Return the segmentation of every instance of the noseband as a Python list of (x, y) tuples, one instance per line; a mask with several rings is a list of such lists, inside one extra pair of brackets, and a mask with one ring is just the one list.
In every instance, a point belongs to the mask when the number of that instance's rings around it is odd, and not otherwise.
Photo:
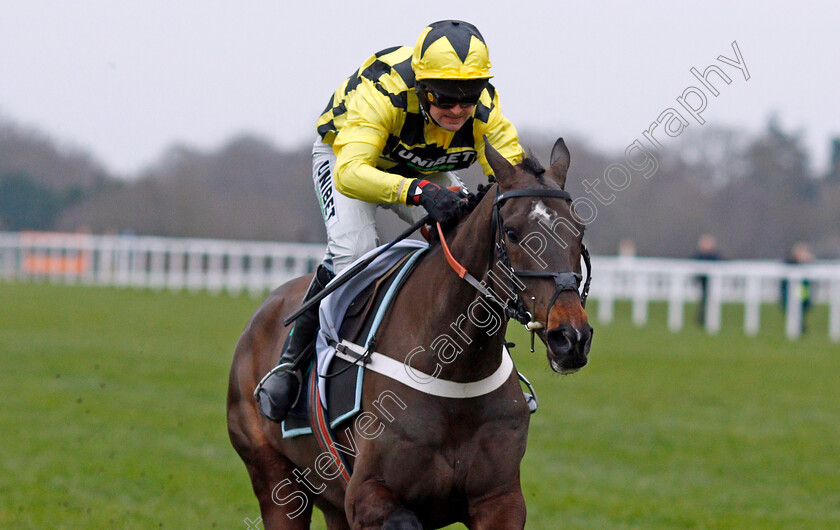
[[(512, 266), (504, 238), (503, 221), (500, 210), (506, 200), (521, 197), (544, 197), (561, 198), (571, 203), (572, 199), (570, 194), (563, 190), (533, 189), (519, 189), (500, 194), (497, 186), (497, 195), (494, 201), (491, 228), (491, 236), (494, 241), (494, 249), (499, 262), (510, 274), (506, 276), (508, 293), (514, 293), (514, 298), (509, 300), (504, 304), (487, 288), (485, 282), (480, 282), (451, 256), (439, 224), (438, 231), (447, 260), (460, 276), (488, 298), (497, 302), (508, 319), (514, 319), (533, 330), (543, 327), (534, 321), (534, 316), (524, 303), (512, 279), (512, 275), (525, 278), (552, 278), (555, 283), (555, 290), (546, 313), (546, 317), (561, 293), (565, 291), (574, 291), (579, 293), (582, 306), (584, 307), (588, 296), (591, 280), (591, 264), (589, 252), (581, 242), (581, 255), (587, 270), (587, 277), (582, 290), (579, 291), (583, 275), (571, 271), (561, 272), (526, 270), (516, 270)], [(491, 252), (489, 271), (493, 268), (493, 253)]]

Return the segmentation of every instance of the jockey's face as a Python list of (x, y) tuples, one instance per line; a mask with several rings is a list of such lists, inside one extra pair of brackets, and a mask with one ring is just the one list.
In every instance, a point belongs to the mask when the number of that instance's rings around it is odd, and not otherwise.
[(451, 132), (457, 132), (464, 124), (471, 115), (475, 107), (475, 103), (467, 105), (457, 104), (453, 107), (448, 109), (443, 109), (430, 103), (429, 108), (430, 115), (438, 125), (444, 129)]

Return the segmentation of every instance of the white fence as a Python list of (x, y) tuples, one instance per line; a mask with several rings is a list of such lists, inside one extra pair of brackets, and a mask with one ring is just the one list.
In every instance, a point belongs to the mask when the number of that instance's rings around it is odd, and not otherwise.
[[(82, 284), (155, 288), (262, 293), (300, 275), (313, 271), (323, 256), (324, 245), (126, 236), (107, 236), (30, 232), (0, 234), (0, 279), (29, 279)], [(597, 318), (604, 323), (613, 319), (615, 301), (632, 300), (632, 317), (635, 324), (643, 326), (647, 322), (649, 302), (668, 302), (668, 327), (675, 331), (683, 327), (685, 303), (700, 300), (700, 289), (695, 279), (701, 275), (709, 277), (705, 321), (710, 334), (720, 331), (722, 303), (744, 304), (744, 332), (749, 335), (758, 334), (760, 327), (760, 308), (763, 303), (779, 303), (780, 282), (788, 281), (790, 293), (798, 293), (805, 279), (809, 281), (814, 303), (829, 305), (829, 336), (840, 343), (840, 263), (822, 263), (804, 266), (795, 266), (763, 261), (708, 261), (593, 256), (594, 271), (591, 298), (598, 301)], [(798, 296), (788, 296), (785, 326), (788, 338), (797, 338), (801, 332), (802, 310)]]
[(313, 271), (323, 257), (324, 246), (315, 244), (274, 243), (197, 239), (27, 232), (15, 233), (0, 233), (0, 278), (30, 278), (61, 282), (97, 285), (238, 292), (246, 290), (256, 294), (273, 288), (293, 278)]
[(700, 301), (701, 293), (697, 277), (707, 276), (707, 299), (704, 318), (709, 333), (716, 333), (721, 330), (722, 303), (738, 303), (744, 306), (743, 331), (748, 335), (758, 334), (760, 327), (760, 308), (763, 303), (779, 304), (782, 281), (788, 283), (788, 294), (785, 311), (785, 331), (788, 338), (795, 339), (801, 334), (803, 316), (800, 295), (807, 281), (813, 304), (829, 304), (829, 337), (836, 342), (840, 342), (840, 262), (827, 262), (805, 265), (790, 265), (779, 262), (759, 261), (707, 261), (645, 258), (593, 257), (594, 277), (591, 296), (598, 300), (598, 319), (604, 323), (612, 320), (615, 300), (632, 300), (632, 319), (635, 324), (644, 326), (648, 317), (648, 306), (651, 301), (667, 301), (668, 326), (673, 332), (683, 327), (685, 303)]

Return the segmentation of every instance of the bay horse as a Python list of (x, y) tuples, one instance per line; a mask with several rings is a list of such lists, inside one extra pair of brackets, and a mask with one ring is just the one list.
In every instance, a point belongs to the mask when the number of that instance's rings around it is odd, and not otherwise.
[[(337, 443), (352, 450), (347, 462), (353, 473), (346, 488), (336, 477), (340, 462), (324, 459), (311, 435), (283, 439), (280, 426), (261, 416), (252, 394), (259, 379), (277, 363), (287, 332), (281, 319), (298, 307), (311, 278), (303, 276), (274, 290), (254, 313), (237, 343), (230, 373), (227, 408), (229, 438), (247, 467), (267, 529), (309, 529), (313, 505), (322, 510), (328, 529), (408, 529), (439, 528), (459, 521), (472, 529), (525, 528), (526, 506), (520, 484), (520, 464), (525, 452), (530, 413), (515, 370), (511, 370), (494, 391), (464, 400), (430, 395), (368, 370), (363, 384), (361, 421), (335, 433)], [(547, 171), (530, 157), (514, 167), (485, 140), (485, 151), (496, 180), (470, 213), (446, 233), (448, 248), (436, 243), (421, 259), (388, 310), (377, 335), (376, 350), (422, 373), (457, 384), (480, 381), (497, 372), (505, 360), (503, 348), (508, 317), (529, 323), (545, 344), (549, 366), (557, 373), (573, 373), (587, 363), (592, 333), (579, 291), (584, 227), (574, 214), (569, 194), (564, 191), (570, 156), (562, 138), (555, 143)], [(447, 253), (465, 268), (471, 284), (452, 272)], [(503, 305), (499, 292), (511, 295)]]

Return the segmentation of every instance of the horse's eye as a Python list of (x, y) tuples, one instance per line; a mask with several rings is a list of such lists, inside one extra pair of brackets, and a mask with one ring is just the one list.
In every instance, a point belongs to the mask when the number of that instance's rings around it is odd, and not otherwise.
[(515, 230), (506, 227), (505, 232), (510, 242), (515, 243), (519, 242), (519, 238)]

